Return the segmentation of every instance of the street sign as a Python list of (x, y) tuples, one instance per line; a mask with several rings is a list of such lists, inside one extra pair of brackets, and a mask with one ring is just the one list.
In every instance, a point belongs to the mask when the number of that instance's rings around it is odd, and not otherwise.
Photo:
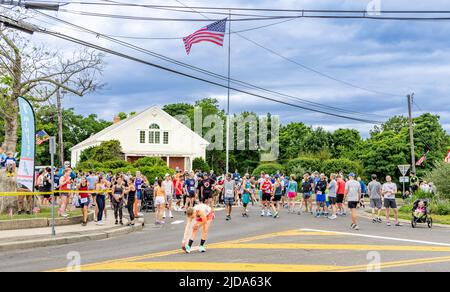
[(400, 183), (409, 183), (409, 179), (410, 180), (408, 176), (402, 176), (404, 177), (400, 177)]
[(50, 137), (49, 142), (50, 154), (53, 155), (56, 153), (56, 138), (54, 137)]
[(412, 165), (399, 165), (398, 167), (402, 175), (402, 176), (406, 176), (406, 175), (408, 172), (411, 166)]

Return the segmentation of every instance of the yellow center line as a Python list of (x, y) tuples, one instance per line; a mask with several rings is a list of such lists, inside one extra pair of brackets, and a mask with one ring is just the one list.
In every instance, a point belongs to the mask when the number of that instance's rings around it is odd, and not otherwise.
[(272, 244), (260, 243), (247, 243), (237, 244), (231, 243), (233, 244), (217, 244), (209, 246), (209, 249), (252, 249), (271, 250), (275, 249), (280, 250), (339, 250), (362, 251), (410, 251), (433, 252), (450, 252), (450, 247), (426, 246), (407, 246), (397, 245), (393, 246), (387, 245), (365, 245), (343, 244), (308, 244), (286, 243), (276, 243)]

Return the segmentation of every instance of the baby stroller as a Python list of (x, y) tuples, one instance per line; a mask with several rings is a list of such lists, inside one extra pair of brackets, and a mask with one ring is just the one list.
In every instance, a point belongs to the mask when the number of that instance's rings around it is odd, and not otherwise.
[(149, 187), (144, 187), (142, 190), (142, 201), (141, 210), (144, 212), (154, 212), (155, 210), (153, 194), (153, 189)]
[[(419, 200), (421, 199), (414, 201), (414, 205), (412, 211), (412, 218), (411, 222), (412, 228), (416, 228), (418, 223), (423, 224), (427, 224), (429, 228), (432, 228), (433, 224), (433, 220), (430, 216), (431, 212), (429, 208), (429, 204), (428, 200)], [(420, 201), (424, 203), (425, 212), (422, 214), (418, 215), (416, 214), (416, 210), (418, 209)]]

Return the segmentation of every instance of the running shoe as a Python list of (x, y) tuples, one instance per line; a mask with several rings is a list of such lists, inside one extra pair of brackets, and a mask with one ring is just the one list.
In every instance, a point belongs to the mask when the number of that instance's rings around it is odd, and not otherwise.
[(230, 221), (231, 220), (231, 216), (227, 215), (229, 216), (226, 216), (226, 221)]
[(171, 211), (169, 213), (169, 217), (173, 219), (174, 217)]
[(358, 225), (354, 225), (353, 229), (355, 230), (359, 230), (359, 226)]
[(381, 218), (377, 218), (378, 223), (382, 223), (382, 219)]
[(261, 217), (264, 217), (265, 215), (264, 209), (262, 212), (261, 210)]
[(379, 223), (378, 219), (373, 218), (375, 219), (372, 220), (372, 223), (376, 224), (374, 223)]
[(398, 222), (394, 225), (397, 227), (401, 227), (403, 225), (399, 222)]
[(335, 215), (331, 215), (333, 216), (329, 216), (328, 219), (332, 220), (336, 220), (337, 218), (337, 216)]
[(191, 248), (187, 243), (185, 246), (185, 248), (184, 248), (186, 253), (189, 254), (191, 253)]
[(205, 247), (203, 246), (199, 246), (199, 249), (198, 249), (200, 253), (205, 253), (206, 251)]
[(393, 225), (389, 222), (387, 222), (387, 226), (389, 227)]
[(269, 210), (266, 214), (267, 217), (271, 217), (272, 215), (272, 214)]

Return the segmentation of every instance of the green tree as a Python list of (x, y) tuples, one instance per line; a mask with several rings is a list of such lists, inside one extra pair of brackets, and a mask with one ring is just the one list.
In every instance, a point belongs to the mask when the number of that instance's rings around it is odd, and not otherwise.
[(200, 158), (195, 158), (193, 161), (193, 169), (196, 170), (200, 170), (204, 172), (208, 172), (210, 171), (210, 167), (206, 161), (204, 159)]
[(91, 161), (95, 161), (100, 163), (104, 163), (108, 161), (120, 160), (123, 159), (123, 155), (121, 146), (119, 141), (113, 140), (109, 141), (103, 142), (98, 146), (89, 148), (83, 151), (80, 156), (81, 162), (89, 160)]
[(331, 136), (331, 143), (332, 145), (331, 150), (333, 157), (338, 158), (345, 156), (349, 152), (353, 152), (362, 141), (361, 137), (358, 131), (353, 129), (337, 129)]

